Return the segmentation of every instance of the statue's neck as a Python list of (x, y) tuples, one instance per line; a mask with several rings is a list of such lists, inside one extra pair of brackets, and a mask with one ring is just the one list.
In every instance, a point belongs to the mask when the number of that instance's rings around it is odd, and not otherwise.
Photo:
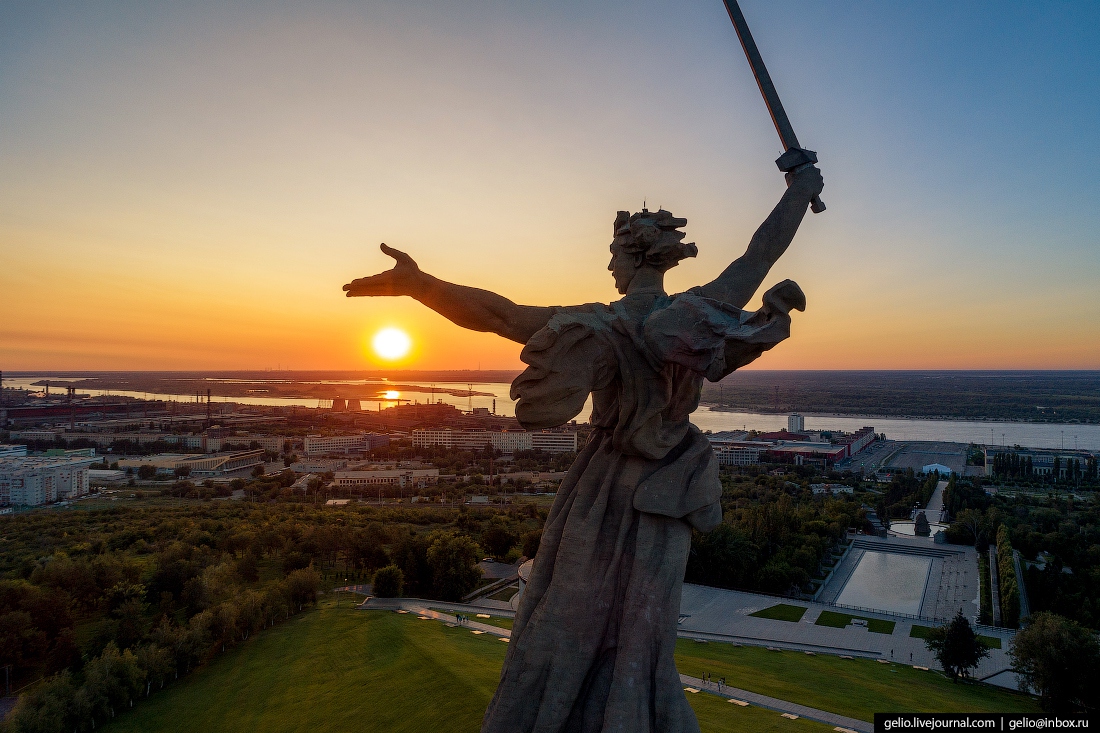
[(663, 282), (663, 274), (652, 267), (644, 267), (636, 271), (627, 288), (627, 295), (656, 292), (661, 294), (665, 294)]

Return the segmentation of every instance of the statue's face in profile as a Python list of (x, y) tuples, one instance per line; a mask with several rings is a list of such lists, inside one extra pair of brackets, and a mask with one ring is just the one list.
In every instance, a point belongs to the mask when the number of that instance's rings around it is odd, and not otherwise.
[(612, 256), (608, 268), (614, 279), (617, 291), (621, 294), (626, 294), (630, 283), (637, 271), (636, 256), (631, 253), (624, 252), (613, 244), (611, 248)]

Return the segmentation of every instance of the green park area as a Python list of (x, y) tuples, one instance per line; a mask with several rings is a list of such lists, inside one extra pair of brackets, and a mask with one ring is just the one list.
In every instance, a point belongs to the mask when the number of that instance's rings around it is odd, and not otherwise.
[[(930, 632), (934, 629), (932, 627), (914, 624), (911, 628), (909, 637), (925, 639), (929, 638)], [(983, 635), (978, 634), (977, 637), (985, 646), (991, 649), (1002, 649), (1002, 640), (998, 637)]]
[[(217, 657), (207, 666), (143, 700), (102, 729), (108, 733), (203, 730), (212, 733), (246, 730), (283, 731), (476, 731), (496, 684), (507, 646), (491, 635), (474, 635), (467, 629), (389, 612), (360, 611), (330, 602), (265, 632)], [(939, 674), (871, 662), (680, 640), (677, 649), (677, 665), (685, 674), (724, 677), (729, 685), (867, 720), (875, 710), (1000, 711), (1037, 711), (1029, 698), (977, 684), (953, 684)], [(753, 706), (742, 708), (704, 692), (688, 695), (704, 732), (829, 731), (832, 727), (805, 720), (790, 721), (773, 711)]]
[(787, 604), (779, 604), (748, 614), (751, 616), (761, 618), (794, 622), (799, 622), (807, 609), (806, 607)]
[(906, 665), (884, 664), (868, 659), (845, 659), (829, 655), (812, 655), (791, 651), (773, 651), (763, 648), (714, 643), (701, 644), (690, 639), (679, 639), (677, 646), (677, 665), (681, 673), (697, 677), (708, 671), (714, 680), (724, 677), (728, 685), (854, 718), (872, 721), (874, 712), (1039, 712), (1038, 702), (1027, 696), (978, 683), (953, 683), (939, 672), (918, 670)]
[(831, 611), (822, 611), (815, 623), (817, 625), (838, 628), (845, 628), (856, 619), (866, 621), (868, 630), (873, 633), (892, 634), (895, 628), (896, 622)]

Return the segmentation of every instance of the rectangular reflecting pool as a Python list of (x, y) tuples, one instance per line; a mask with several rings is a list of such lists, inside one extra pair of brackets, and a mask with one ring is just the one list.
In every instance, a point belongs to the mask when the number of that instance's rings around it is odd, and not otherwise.
[(932, 558), (872, 551), (865, 551), (836, 601), (840, 605), (857, 606), (891, 612), (919, 615)]

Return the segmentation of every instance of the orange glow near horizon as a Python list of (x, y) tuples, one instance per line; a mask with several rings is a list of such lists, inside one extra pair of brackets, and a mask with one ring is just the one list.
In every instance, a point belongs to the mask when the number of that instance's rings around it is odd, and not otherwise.
[[(426, 274), (535, 306), (562, 306), (618, 300), (606, 263), (615, 211), (659, 205), (688, 220), (687, 237), (700, 251), (666, 274), (669, 294), (707, 283), (738, 258), (785, 189), (773, 131), (720, 4), (664, 4), (639, 14), (623, 3), (366, 3), (276, 6), (182, 2), (167, 5), (0, 3), (0, 112), (0, 371), (187, 370), (521, 370), (521, 345), (490, 333), (463, 330), (409, 297), (346, 298), (341, 286), (395, 266), (377, 247), (382, 241), (409, 254)], [(748, 366), (753, 369), (1100, 369), (1100, 299), (1094, 176), (1064, 176), (1098, 118), (1087, 105), (1075, 113), (999, 93), (1000, 89), (1046, 90), (978, 54), (963, 65), (934, 63), (926, 83), (956, 92), (918, 98), (871, 91), (910, 87), (915, 56), (881, 68), (872, 43), (833, 44), (872, 57), (824, 64), (825, 81), (810, 78), (820, 56), (804, 45), (765, 52), (806, 143), (821, 153), (828, 213), (809, 217), (747, 308), (759, 308), (763, 291), (789, 277), (807, 294), (808, 311), (794, 314), (791, 337)], [(1011, 127), (1012, 134), (975, 138), (955, 121), (968, 114)], [(977, 52), (981, 44), (943, 45), (923, 25), (896, 27), (932, 45), (903, 47)], [(782, 4), (755, 3), (754, 28), (782, 27)], [(904, 165), (881, 166), (901, 149), (912, 151)], [(978, 157), (991, 163), (978, 177), (965, 162)], [(389, 328), (404, 334), (378, 347), (373, 341)], [(676, 102), (646, 103), (658, 88)], [(1082, 105), (1096, 95), (1059, 95)], [(1062, 50), (1047, 59), (1063, 70)], [(886, 14), (892, 3), (864, 4)]]

